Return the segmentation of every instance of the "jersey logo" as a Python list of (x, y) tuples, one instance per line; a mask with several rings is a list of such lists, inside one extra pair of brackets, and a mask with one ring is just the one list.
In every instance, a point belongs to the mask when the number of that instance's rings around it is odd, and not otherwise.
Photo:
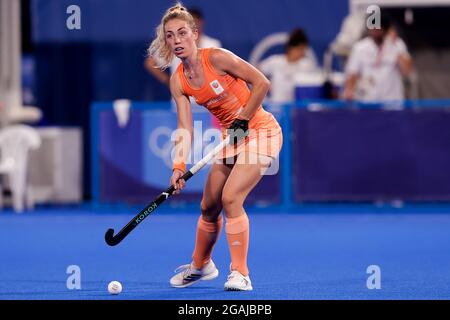
[(223, 92), (224, 90), (222, 86), (221, 85), (218, 80), (212, 80), (214, 81), (210, 82), (210, 87), (212, 88), (216, 95), (217, 95)]

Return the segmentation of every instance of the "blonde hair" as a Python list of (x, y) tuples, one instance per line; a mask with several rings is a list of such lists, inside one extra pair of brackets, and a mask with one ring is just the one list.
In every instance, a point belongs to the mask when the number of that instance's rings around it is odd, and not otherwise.
[(197, 29), (195, 23), (194, 19), (185, 7), (178, 1), (174, 6), (168, 9), (167, 10), (161, 20), (161, 22), (156, 29), (156, 38), (152, 42), (147, 51), (148, 55), (154, 59), (156, 64), (156, 68), (161, 68), (159, 69), (164, 70), (169, 67), (173, 59), (174, 55), (166, 41), (165, 33), (164, 28), (167, 22), (173, 19), (178, 19), (186, 21), (191, 29), (193, 30)]

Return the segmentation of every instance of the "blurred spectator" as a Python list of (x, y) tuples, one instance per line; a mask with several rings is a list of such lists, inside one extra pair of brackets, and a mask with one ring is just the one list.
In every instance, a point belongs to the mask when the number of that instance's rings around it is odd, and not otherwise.
[(286, 45), (285, 53), (270, 56), (261, 62), (258, 67), (263, 73), (271, 79), (270, 100), (276, 103), (294, 101), (295, 97), (295, 75), (302, 73), (306, 73), (318, 71), (317, 60), (313, 51), (309, 46), (308, 38), (302, 29), (297, 28), (292, 30)]
[(402, 76), (407, 76), (411, 74), (413, 68), (412, 64), (412, 60), (407, 50), (405, 43), (400, 39), (392, 28), (388, 17), (382, 14), (380, 21), (380, 29), (368, 29), (368, 36), (357, 42), (352, 49), (349, 59), (346, 66), (346, 82), (344, 92), (344, 99), (350, 100), (354, 99), (366, 101), (393, 100), (403, 100), (405, 96)]
[[(222, 46), (220, 41), (204, 34), (204, 27), (205, 21), (204, 16), (201, 10), (197, 8), (191, 8), (188, 10), (193, 17), (195, 21), (196, 25), (198, 29), (198, 35), (197, 45), (199, 48), (220, 47)], [(158, 68), (155, 68), (156, 64), (153, 58), (150, 57), (145, 60), (145, 68), (154, 76), (161, 82), (169, 86), (170, 75), (166, 72), (162, 71)], [(178, 57), (174, 57), (170, 67), (170, 73), (175, 72), (177, 68), (181, 61)]]

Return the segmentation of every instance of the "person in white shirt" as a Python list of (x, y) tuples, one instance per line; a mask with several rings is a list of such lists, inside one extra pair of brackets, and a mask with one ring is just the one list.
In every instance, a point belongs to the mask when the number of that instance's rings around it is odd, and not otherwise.
[(368, 36), (357, 42), (353, 48), (346, 66), (346, 82), (343, 94), (343, 98), (347, 100), (376, 101), (384, 100), (385, 101), (404, 100), (403, 76), (408, 76), (412, 71), (413, 67), (412, 60), (408, 52), (405, 44), (390, 27), (390, 21), (385, 15), (380, 18), (381, 24), (379, 29), (368, 29)]
[(279, 54), (270, 56), (261, 62), (258, 67), (266, 76), (270, 78), (272, 85), (270, 91), (270, 101), (276, 103), (290, 102), (295, 100), (295, 76), (301, 73), (309, 73), (318, 71), (318, 67), (317, 60), (313, 51), (309, 46), (308, 38), (302, 29), (297, 28), (292, 31), (286, 44), (286, 49), (284, 54)]
[[(204, 32), (204, 27), (205, 21), (204, 16), (201, 10), (197, 8), (191, 8), (187, 10), (193, 17), (195, 22), (198, 29), (198, 35), (197, 46), (200, 48), (206, 48), (215, 47), (219, 48), (223, 46), (220, 41), (214, 38), (207, 36)], [(145, 60), (144, 64), (146, 69), (162, 83), (169, 86), (170, 75), (167, 73), (156, 67), (156, 63), (153, 58), (149, 57)], [(170, 68), (170, 74), (174, 73), (181, 61), (179, 58), (175, 57), (172, 61)]]

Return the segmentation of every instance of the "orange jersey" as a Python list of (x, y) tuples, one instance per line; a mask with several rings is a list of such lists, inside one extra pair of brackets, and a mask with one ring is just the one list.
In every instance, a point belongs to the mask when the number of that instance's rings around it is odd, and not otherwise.
[[(180, 64), (176, 72), (179, 78), (184, 94), (193, 97), (197, 104), (201, 105), (208, 109), (220, 122), (224, 139), (227, 129), (246, 105), (250, 97), (250, 91), (247, 86), (246, 82), (229, 74), (219, 75), (209, 61), (209, 56), (211, 48), (206, 49), (201, 49), (201, 60), (204, 76), (204, 85), (200, 88), (195, 88), (190, 85), (185, 77), (183, 64)], [(228, 146), (217, 158), (225, 158), (230, 157), (244, 151), (248, 151), (269, 156), (275, 158), (278, 154), (280, 150), (282, 142), (282, 135), (281, 128), (273, 115), (259, 106), (253, 117), (250, 119), (249, 124), (250, 133), (248, 139), (238, 146)]]
[[(187, 95), (194, 97), (196, 103), (205, 107), (218, 119), (223, 128), (228, 128), (248, 102), (250, 95), (250, 91), (245, 81), (239, 78), (236, 78), (229, 74), (218, 75), (208, 59), (212, 48), (206, 49), (201, 49), (201, 62), (203, 67), (204, 77), (204, 85), (200, 88), (193, 88), (188, 82), (184, 74), (184, 69), (183, 64), (180, 64), (176, 71), (179, 77), (183, 92)], [(255, 114), (249, 122), (249, 129), (278, 129), (279, 126), (272, 114), (264, 110), (260, 105)]]

